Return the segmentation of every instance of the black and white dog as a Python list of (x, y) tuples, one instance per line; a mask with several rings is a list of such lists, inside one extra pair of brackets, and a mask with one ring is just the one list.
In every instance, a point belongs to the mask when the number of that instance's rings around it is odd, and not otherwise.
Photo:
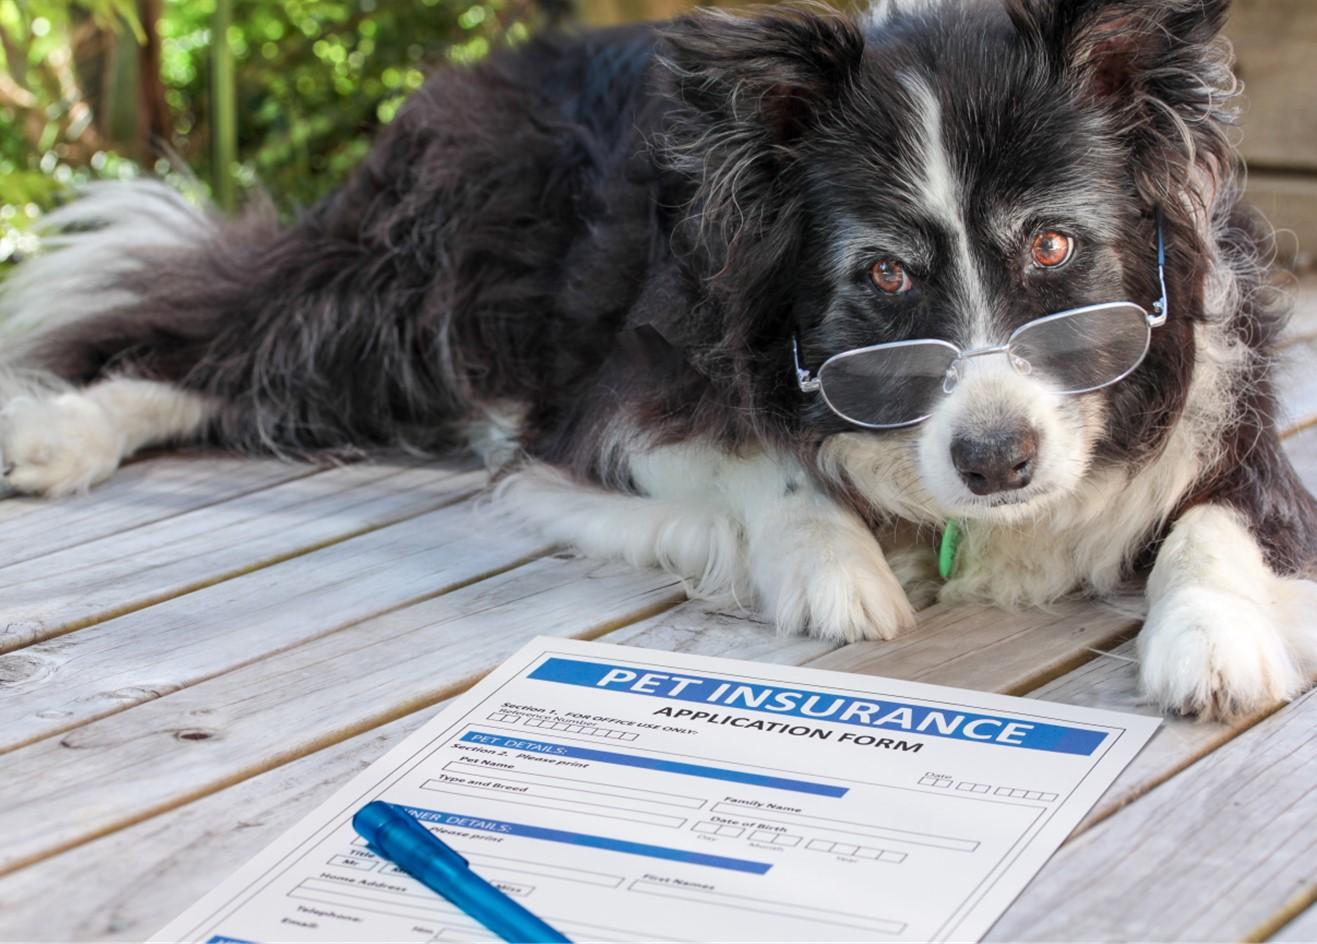
[[(542, 38), (473, 68), (442, 71), (411, 98), (345, 187), (286, 227), (259, 208), (227, 222), (190, 206), (158, 184), (103, 185), (50, 216), (52, 250), (24, 263), (3, 290), (10, 323), (0, 446), (12, 487), (57, 496), (107, 478), (126, 455), (153, 443), (199, 441), (286, 454), (474, 447), (502, 470), (500, 492), (548, 534), (590, 552), (671, 569), (697, 594), (753, 598), (783, 626), (841, 640), (891, 637), (914, 623), (913, 599), (1039, 605), (1076, 591), (1107, 594), (1148, 563), (1148, 616), (1138, 648), (1146, 693), (1169, 709), (1224, 717), (1296, 695), (1317, 663), (1317, 511), (1278, 446), (1269, 361), (1282, 319), (1265, 286), (1265, 240), (1240, 205), (1228, 135), (1235, 85), (1219, 35), (1229, 0), (895, 0), (858, 19), (816, 8), (692, 16), (667, 24)], [(949, 520), (964, 534), (952, 580), (938, 584), (931, 542)], [(1157, 269), (1159, 232), (1165, 247), (1164, 294)]]

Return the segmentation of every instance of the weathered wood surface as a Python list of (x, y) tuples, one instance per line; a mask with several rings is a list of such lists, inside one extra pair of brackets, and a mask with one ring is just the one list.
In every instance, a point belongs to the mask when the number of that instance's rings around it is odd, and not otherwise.
[(1238, 77), (1243, 81), (1246, 101), (1241, 148), (1249, 162), (1258, 166), (1299, 170), (1317, 174), (1317, 74), (1312, 67), (1317, 56), (1317, 7), (1309, 0), (1234, 0), (1226, 32), (1233, 45)]
[[(1267, 172), (1256, 168), (1248, 174), (1245, 195), (1246, 202), (1260, 211), (1276, 234), (1277, 258), (1288, 264), (1310, 269), (1317, 256), (1317, 175)], [(1308, 151), (1310, 156), (1317, 151)]]
[(923, 612), (916, 630), (887, 643), (869, 642), (852, 644), (811, 661), (812, 667), (913, 680), (1014, 694), (1026, 692), (1092, 657), (1092, 648), (1111, 644), (1132, 633), (1139, 623), (1113, 607), (1078, 601), (1058, 604), (1052, 609), (1007, 613), (987, 607), (937, 605)]
[(128, 611), (429, 510), (469, 494), (482, 483), (484, 474), (447, 469), (373, 464), (339, 468), (311, 475), (36, 558), (0, 567), (0, 653)]
[(93, 493), (53, 501), (17, 495), (0, 502), (0, 528), (5, 536), (0, 551), (0, 567), (170, 518), (317, 472), (315, 466), (301, 466), (271, 459), (257, 460), (221, 455), (194, 454), (183, 456), (165, 456), (129, 464)]
[(1310, 890), (1317, 881), (1317, 805), (1312, 792), (1317, 779), (1317, 692), (1312, 692), (1263, 721), (1073, 841), (1056, 854), (996, 926), (988, 939), (998, 941), (1113, 940), (1241, 940), (1265, 925), (1286, 902)]
[[(292, 825), (339, 787), (435, 714), (437, 704), (260, 774), (224, 790), (97, 839), (85, 846), (54, 856), (0, 880), (0, 933), (6, 941), (144, 940)], [(51, 909), (50, 896), (56, 887), (72, 892), (63, 907)], [(132, 868), (107, 868), (106, 863), (132, 863)]]
[[(930, 607), (914, 632), (896, 641), (845, 646), (777, 632), (731, 607), (686, 601), (671, 578), (550, 554), (536, 540), (483, 517), (468, 499), (482, 477), (461, 467), (365, 466), (328, 470), (168, 458), (130, 466), (123, 479), (71, 504), (0, 500), (0, 533), (21, 528), (33, 541), (22, 559), (0, 559), (0, 652), (0, 751), (0, 940), (140, 939), (157, 928), (286, 828), (304, 812), (532, 635), (540, 632), (656, 648), (863, 672), (1147, 713), (1138, 696), (1131, 634), (1139, 624), (1139, 605), (1066, 604), (1049, 613), (1008, 614), (984, 609)], [(1312, 888), (1313, 800), (1312, 743), (1314, 695), (1294, 705), (1229, 726), (1170, 719), (993, 933), (998, 938), (1303, 938)], [(1302, 286), (1299, 316), (1290, 328), (1283, 383), (1292, 428), (1285, 447), (1308, 482), (1317, 481), (1317, 306)], [(62, 907), (47, 904), (58, 883)], [(1257, 790), (1227, 792), (1245, 780)]]
[[(638, 574), (623, 567), (554, 557), (543, 559), (403, 609), (390, 612), (156, 699), (0, 756), (0, 810), (5, 810), (6, 840), (0, 847), (0, 874), (219, 789), (453, 695), (481, 677), (529, 639), (539, 634), (587, 637), (679, 601), (675, 580), (662, 574)], [(71, 808), (80, 811), (75, 819), (62, 814)]]
[(463, 502), (358, 536), (52, 640), (0, 656), (0, 718), (0, 754), (22, 744), (68, 730), (258, 660), (366, 618), (505, 570), (548, 550), (538, 538), (491, 527), (489, 516)]
[(1226, 32), (1234, 47), (1237, 73), (1244, 86), (1244, 107), (1239, 147), (1249, 167), (1246, 196), (1278, 231), (1279, 258), (1309, 264), (1317, 257), (1317, 72), (1312, 65), (1317, 57), (1317, 5), (1308, 0), (1234, 0)]

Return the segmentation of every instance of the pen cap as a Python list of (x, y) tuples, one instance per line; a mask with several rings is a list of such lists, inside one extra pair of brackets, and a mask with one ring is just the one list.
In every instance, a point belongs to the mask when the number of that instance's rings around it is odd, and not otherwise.
[(428, 866), (441, 865), (453, 869), (467, 869), (466, 860), (435, 837), (410, 814), (400, 807), (378, 800), (364, 805), (353, 817), (352, 824), (357, 833), (386, 858), (400, 865), (423, 862)]

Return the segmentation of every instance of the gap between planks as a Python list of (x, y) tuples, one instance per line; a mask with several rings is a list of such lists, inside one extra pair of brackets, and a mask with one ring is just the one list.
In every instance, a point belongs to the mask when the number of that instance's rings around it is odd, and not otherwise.
[[(1245, 940), (1254, 941), (1264, 940), (1287, 944), (1311, 944), (1317, 940), (1317, 885), (1313, 885), (1304, 895), (1297, 896), (1288, 908), (1275, 917), (1279, 920), (1264, 924)], [(1303, 900), (1307, 901), (1306, 908), (1300, 907)]]
[(15, 494), (0, 502), (0, 528), (4, 534), (4, 550), (8, 555), (0, 566), (15, 564), (104, 537), (134, 530), (327, 470), (328, 466), (302, 465), (277, 460), (244, 458), (228, 454), (188, 452), (144, 458), (127, 464), (108, 481), (85, 493), (58, 499), (47, 499)]
[[(0, 593), (24, 592), (22, 603), (9, 598), (0, 613), (0, 654), (100, 623), (350, 539), (473, 496), (483, 483), (484, 473), (451, 466), (428, 469), (382, 466), (348, 466), (311, 475), (131, 531), (109, 536), (0, 569)], [(292, 526), (276, 518), (263, 522), (265, 506), (287, 493), (309, 493), (281, 511), (299, 516)], [(365, 495), (350, 506), (335, 501), (346, 493)], [(185, 520), (189, 530), (180, 537), (170, 537), (171, 528)], [(373, 492), (386, 482), (391, 488)], [(259, 526), (246, 532), (250, 521)]]

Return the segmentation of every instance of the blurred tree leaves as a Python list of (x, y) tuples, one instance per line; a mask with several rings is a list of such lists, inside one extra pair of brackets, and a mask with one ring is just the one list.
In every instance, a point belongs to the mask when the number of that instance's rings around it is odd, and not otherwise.
[[(0, 0), (0, 266), (28, 243), (23, 231), (73, 183), (99, 177), (127, 177), (146, 171), (178, 178), (194, 175), (202, 186), (211, 179), (209, 51), (215, 0)], [(237, 106), (237, 165), (230, 169), (242, 189), (265, 188), (283, 208), (310, 203), (337, 184), (366, 151), (372, 130), (390, 120), (405, 96), (420, 85), (427, 71), (445, 61), (470, 62), (485, 56), (494, 43), (520, 41), (534, 25), (532, 0), (232, 0), (233, 23), (224, 37), (235, 59), (234, 89)]]

